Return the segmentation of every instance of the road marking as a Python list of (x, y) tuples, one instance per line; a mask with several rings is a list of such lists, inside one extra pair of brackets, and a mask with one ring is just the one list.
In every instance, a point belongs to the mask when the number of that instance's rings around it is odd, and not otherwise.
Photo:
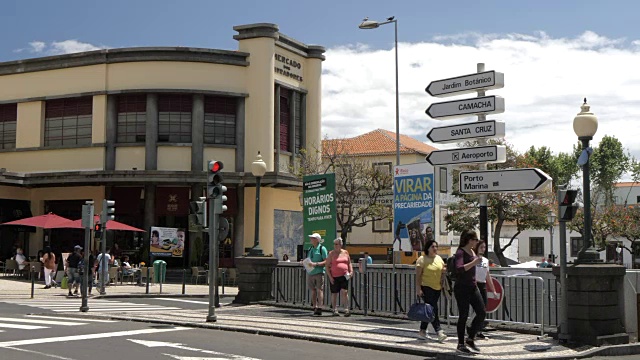
[[(163, 310), (182, 310), (181, 308), (173, 307), (137, 307), (107, 308), (93, 307), (89, 304), (89, 312), (95, 312), (118, 311), (140, 311)], [(78, 308), (65, 308), (61, 309), (49, 309), (55, 312), (75, 312), (79, 311)]]
[(164, 298), (156, 298), (156, 300), (174, 301), (179, 302), (191, 303), (198, 304), (204, 304), (208, 305), (209, 303), (208, 301), (204, 301), (188, 300), (182, 299)]
[(36, 351), (11, 347), (6, 347), (7, 349), (11, 349), (11, 350), (29, 353), (36, 354), (43, 356), (61, 360), (76, 360), (74, 359), (65, 357)]
[[(260, 359), (231, 354), (223, 353), (215, 351), (195, 348), (186, 346), (180, 343), (172, 343), (156, 341), (142, 340), (132, 339), (128, 339), (129, 341), (148, 347), (168, 347), (185, 350), (204, 353), (214, 355), (223, 356), (226, 358), (213, 358), (223, 360), (227, 359), (244, 360), (260, 360)], [(195, 357), (178, 357), (168, 354), (164, 354), (170, 356), (171, 356), (177, 359), (181, 359), (185, 360), (190, 359), (196, 360), (197, 359), (207, 360), (212, 358)]]
[[(94, 319), (90, 319), (84, 318), (80, 321), (84, 322), (88, 322), (107, 323), (114, 323), (119, 321), (117, 320), (112, 320)], [(36, 315), (26, 315), (31, 318), (53, 319), (59, 319), (62, 317), (58, 316), (54, 316)]]
[(19, 324), (12, 324), (0, 323), (0, 328), (20, 329), (27, 330), (29, 330), (44, 329), (48, 327), (44, 326), (25, 325)]
[(56, 325), (69, 326), (82, 325), (86, 325), (86, 323), (79, 322), (59, 321), (44, 320), (40, 320), (20, 318), (8, 318), (0, 318), (0, 321), (11, 322), (31, 323), (34, 324)]
[(191, 328), (181, 327), (174, 327), (176, 328), (152, 329), (146, 329), (103, 333), (93, 334), (79, 334), (68, 336), (46, 338), (34, 339), (29, 339), (13, 341), (0, 342), (0, 348), (39, 344), (60, 342), (69, 341), (75, 341), (106, 338), (130, 336), (135, 335), (150, 334), (185, 330), (189, 330)]

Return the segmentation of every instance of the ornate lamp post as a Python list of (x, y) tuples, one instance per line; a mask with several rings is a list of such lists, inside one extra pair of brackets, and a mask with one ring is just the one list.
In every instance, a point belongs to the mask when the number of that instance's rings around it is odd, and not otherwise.
[(590, 175), (589, 158), (592, 151), (589, 144), (596, 132), (598, 127), (598, 120), (596, 116), (589, 111), (590, 107), (587, 103), (586, 97), (580, 111), (574, 119), (573, 124), (574, 131), (578, 137), (582, 144), (582, 153), (578, 162), (582, 166), (583, 172), (584, 215), (583, 238), (583, 246), (578, 255), (576, 263), (591, 263), (598, 262), (600, 256), (593, 246), (592, 231), (591, 205), (590, 192)]
[(252, 173), (256, 178), (256, 194), (255, 217), (255, 226), (254, 245), (249, 252), (249, 256), (263, 256), (263, 251), (260, 246), (259, 241), (259, 227), (260, 205), (260, 194), (261, 178), (266, 174), (267, 166), (263, 159), (259, 151), (256, 158), (252, 163), (251, 168)]
[(547, 219), (550, 226), (549, 228), (550, 236), (550, 255), (552, 263), (556, 264), (555, 263), (554, 244), (553, 234), (554, 230), (555, 221), (556, 217), (555, 213), (551, 210), (550, 209), (547, 215)]

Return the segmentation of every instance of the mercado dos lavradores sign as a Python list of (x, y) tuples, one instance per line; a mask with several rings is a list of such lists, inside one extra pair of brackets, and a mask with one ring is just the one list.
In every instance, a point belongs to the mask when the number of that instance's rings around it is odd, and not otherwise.
[(325, 241), (323, 245), (329, 249), (333, 249), (333, 241), (336, 237), (336, 207), (335, 184), (335, 174), (329, 173), (318, 175), (304, 176), (303, 181), (303, 225), (305, 234), (304, 243), (304, 248), (308, 249), (311, 245), (308, 235), (315, 233), (320, 234)]
[(274, 70), (276, 74), (279, 74), (284, 76), (295, 80), (299, 82), (303, 82), (303, 75), (302, 64), (295, 60), (280, 54), (274, 54), (275, 64)]

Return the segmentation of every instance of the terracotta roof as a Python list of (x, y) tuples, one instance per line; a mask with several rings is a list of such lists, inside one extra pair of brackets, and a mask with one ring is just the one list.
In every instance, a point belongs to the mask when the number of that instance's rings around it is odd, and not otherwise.
[(629, 187), (636, 186), (640, 187), (640, 183), (636, 182), (619, 182), (615, 184), (615, 187)]
[[(396, 133), (382, 129), (376, 129), (376, 130), (351, 138), (323, 140), (323, 148), (338, 144), (343, 147), (343, 152), (354, 155), (390, 155), (396, 153)], [(419, 154), (426, 155), (433, 151), (438, 149), (405, 135), (400, 134), (400, 154)]]

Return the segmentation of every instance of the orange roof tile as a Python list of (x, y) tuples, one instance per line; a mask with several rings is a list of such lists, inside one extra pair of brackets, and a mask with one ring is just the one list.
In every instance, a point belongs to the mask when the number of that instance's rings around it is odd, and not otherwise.
[(615, 187), (629, 187), (636, 186), (640, 187), (640, 183), (636, 182), (617, 182), (619, 183), (615, 183)]
[[(323, 140), (323, 149), (333, 145), (342, 147), (344, 152), (353, 155), (390, 155), (396, 153), (396, 133), (382, 129), (376, 129), (376, 130), (357, 136), (351, 138)], [(420, 154), (425, 155), (438, 149), (405, 135), (400, 134), (400, 154)]]

